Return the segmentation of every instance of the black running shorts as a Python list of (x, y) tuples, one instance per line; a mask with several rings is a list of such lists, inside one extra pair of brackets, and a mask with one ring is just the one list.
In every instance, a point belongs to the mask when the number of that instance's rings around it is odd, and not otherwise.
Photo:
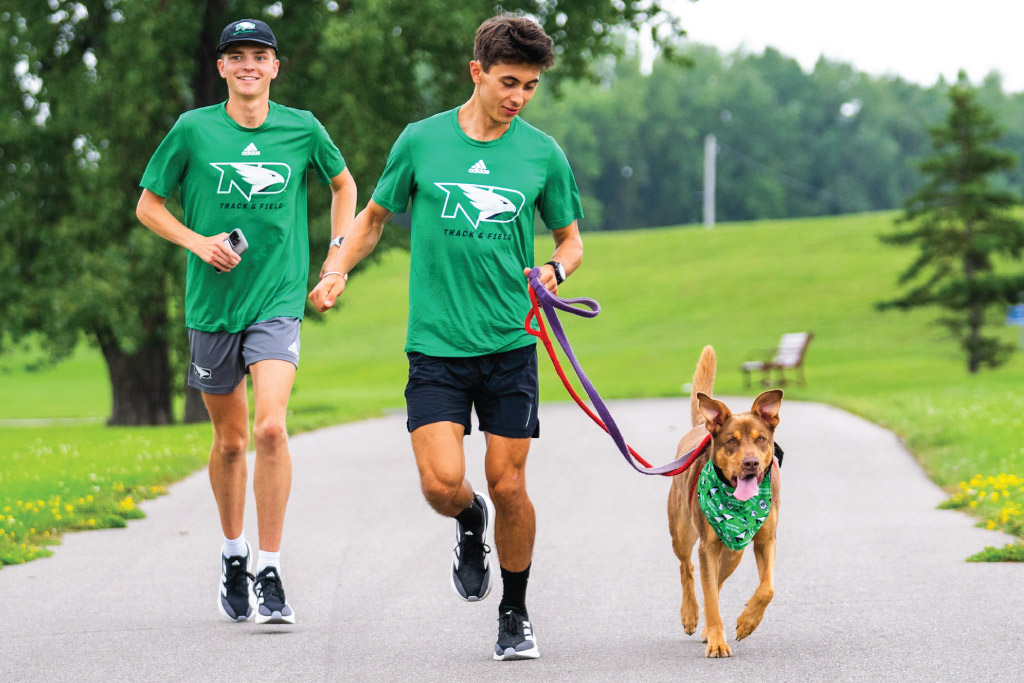
[(409, 378), (405, 392), (408, 416), (407, 427), (410, 432), (422, 426), (437, 422), (448, 421), (463, 425), (467, 434), (471, 434), (471, 411), (475, 406), (480, 430), (495, 435), (510, 438), (535, 438), (539, 437), (538, 400), (538, 363), (535, 343), (514, 350), (473, 357), (435, 357), (416, 352), (409, 352)]

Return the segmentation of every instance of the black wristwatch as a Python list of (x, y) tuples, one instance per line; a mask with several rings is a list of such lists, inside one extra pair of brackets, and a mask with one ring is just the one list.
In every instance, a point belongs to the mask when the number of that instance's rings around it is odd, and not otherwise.
[(555, 276), (557, 284), (561, 284), (565, 281), (566, 277), (566, 272), (564, 266), (559, 262), (551, 260), (553, 261), (549, 261), (544, 265), (552, 265), (554, 269)]

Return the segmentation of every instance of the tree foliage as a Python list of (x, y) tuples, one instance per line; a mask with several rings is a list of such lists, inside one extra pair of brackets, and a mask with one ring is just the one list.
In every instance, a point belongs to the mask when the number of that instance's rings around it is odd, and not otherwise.
[(586, 229), (620, 229), (701, 222), (704, 136), (713, 132), (719, 144), (717, 210), (719, 220), (744, 220), (847, 213), (899, 207), (921, 182), (921, 174), (911, 160), (929, 152), (928, 126), (940, 121), (945, 112), (945, 84), (924, 88), (893, 77), (870, 77), (845, 64), (821, 60), (807, 73), (793, 60), (768, 47), (762, 54), (723, 54), (708, 46), (688, 45), (680, 53), (692, 66), (687, 68), (659, 59), (648, 73), (641, 71), (638, 57), (605, 67), (600, 89), (588, 84), (567, 84), (564, 98), (554, 99), (542, 91), (524, 116), (560, 141), (572, 164), (585, 199)]
[[(236, 0), (24, 0), (0, 9), (0, 210), (0, 348), (35, 332), (54, 360), (69, 353), (83, 335), (102, 350), (110, 371), (114, 400), (112, 424), (158, 424), (170, 422), (172, 389), (183, 385), (185, 347), (181, 309), (185, 254), (140, 226), (133, 214), (146, 161), (181, 112), (225, 99), (226, 90), (216, 71), (214, 49), (222, 26), (246, 15), (270, 20), (279, 39), (282, 69), (271, 96), (283, 104), (313, 111), (333, 134), (366, 199), (398, 132), (409, 122), (466, 100), (472, 87), (467, 74), (475, 28), (497, 9), (492, 0), (282, 0), (273, 3)], [(657, 1), (616, 3), (585, 0), (521, 0), (504, 5), (537, 16), (555, 40), (561, 61), (553, 80), (585, 75), (595, 59), (621, 50), (616, 31), (650, 29), (669, 48), (681, 31)], [(329, 193), (313, 183), (310, 198), (311, 259), (318, 264), (327, 250)]]
[(1016, 194), (995, 186), (993, 179), (1017, 165), (1016, 156), (993, 146), (1003, 134), (992, 113), (979, 103), (977, 93), (961, 71), (959, 81), (949, 90), (950, 108), (945, 124), (930, 129), (935, 154), (919, 164), (928, 181), (908, 200), (899, 224), (907, 227), (882, 237), (883, 241), (893, 245), (918, 247), (917, 255), (898, 282), (908, 287), (899, 297), (879, 305), (883, 308), (907, 309), (933, 305), (945, 310), (940, 320), (960, 344), (966, 356), (968, 371), (975, 374), (982, 366), (996, 367), (1006, 361), (1014, 347), (983, 331), (993, 306), (999, 311), (1021, 291), (1024, 280), (1018, 271), (1005, 275), (996, 269), (999, 257), (1018, 261), (1024, 248), (1024, 223), (1013, 215), (1013, 209), (1022, 203)]

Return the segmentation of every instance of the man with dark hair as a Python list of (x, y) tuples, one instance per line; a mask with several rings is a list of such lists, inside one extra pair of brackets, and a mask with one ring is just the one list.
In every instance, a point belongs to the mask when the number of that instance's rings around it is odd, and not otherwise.
[[(310, 168), (332, 191), (330, 252), (335, 250), (353, 220), (357, 189), (340, 153), (323, 126), (310, 112), (285, 107), (269, 100), (270, 82), (278, 76), (277, 41), (269, 26), (260, 20), (244, 19), (225, 26), (218, 47), (218, 68), (228, 87), (227, 102), (183, 113), (151, 158), (140, 185), (144, 188), (136, 211), (140, 221), (158, 235), (189, 250), (184, 311), (192, 354), (187, 384), (200, 390), (214, 426), (209, 473), (224, 536), (218, 609), (230, 621), (244, 621), (254, 614), (257, 623), (295, 623), (294, 612), (286, 600), (280, 573), (280, 549), (292, 471), (284, 419), (297, 368), (309, 264), (306, 173)], [(255, 414), (253, 434), (256, 452), (254, 480), (260, 552), (254, 577), (252, 550), (243, 533), (250, 421), (245, 375), (252, 374)], [(185, 220), (180, 223), (164, 205), (177, 187)], [(244, 244), (233, 230), (240, 229), (249, 247), (241, 257), (230, 247)]]
[(457, 520), (451, 583), (459, 597), (470, 602), (486, 598), (493, 583), (486, 540), (491, 513), (489, 500), (466, 481), (463, 437), (471, 432), (471, 411), (474, 407), (486, 439), (485, 467), (488, 490), (494, 506), (494, 537), (503, 582), (495, 660), (537, 658), (539, 653), (525, 601), (535, 535), (535, 511), (525, 487), (525, 466), (531, 438), (539, 436), (536, 340), (522, 326), (530, 306), (525, 276), (534, 264), (534, 213), (539, 211), (556, 244), (552, 260), (541, 267), (541, 282), (552, 291), (581, 264), (583, 248), (577, 225), (582, 213), (576, 182), (561, 148), (549, 137), (517, 116), (535, 94), (541, 72), (554, 63), (552, 41), (535, 21), (504, 14), (487, 21), (478, 29), (470, 72), (475, 86), (471, 98), (462, 106), (409, 125), (395, 143), (371, 201), (357, 217), (340, 251), (329, 255), (324, 277), (309, 296), (319, 311), (329, 309), (345, 289), (345, 274), (373, 250), (388, 219), (411, 204), (410, 309), (406, 349), (410, 368), (406, 394), (409, 429), (424, 496), (434, 511)]

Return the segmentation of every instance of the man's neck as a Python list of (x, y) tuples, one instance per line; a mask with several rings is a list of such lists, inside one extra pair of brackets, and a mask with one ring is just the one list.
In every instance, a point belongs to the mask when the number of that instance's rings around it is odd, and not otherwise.
[(229, 97), (226, 106), (226, 111), (230, 118), (240, 125), (247, 128), (257, 128), (263, 124), (269, 114), (269, 98), (263, 98), (251, 100)]
[(485, 112), (475, 93), (458, 111), (458, 123), (465, 134), (473, 140), (484, 142), (496, 140), (509, 130), (511, 124), (496, 121)]

